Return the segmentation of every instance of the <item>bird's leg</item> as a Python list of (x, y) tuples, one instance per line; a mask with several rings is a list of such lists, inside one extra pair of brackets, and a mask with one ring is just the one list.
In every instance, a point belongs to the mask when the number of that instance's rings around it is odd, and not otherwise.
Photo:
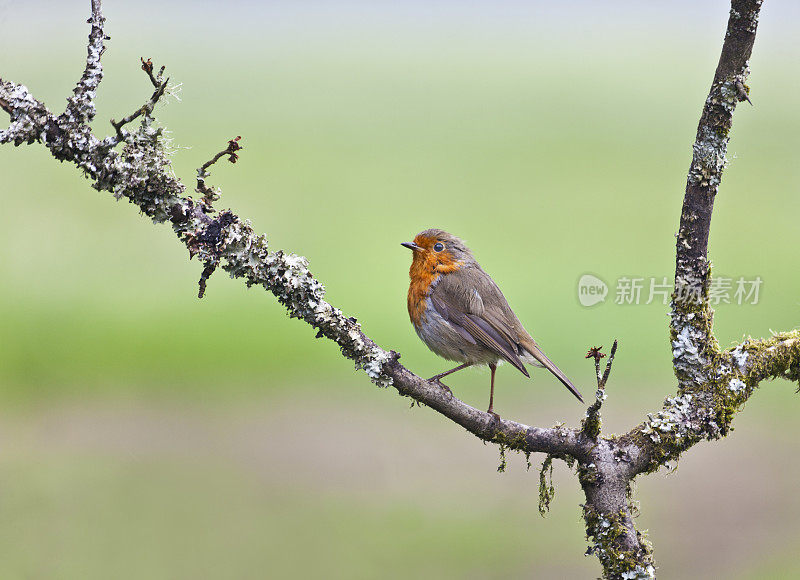
[(446, 376), (468, 367), (472, 365), (472, 363), (467, 362), (452, 369), (434, 376), (429, 379), (430, 382), (435, 382), (437, 383), (450, 394), (451, 398), (453, 396), (451, 389), (447, 386), (440, 382), (440, 379)]
[(487, 412), (495, 417), (499, 422), (500, 418), (499, 415), (493, 411), (493, 400), (494, 388), (495, 372), (497, 367), (496, 363), (491, 363), (487, 366), (489, 366), (491, 374), (490, 385), (490, 396), (489, 407)]
[(452, 369), (442, 373), (436, 375), (428, 380), (430, 381), (439, 382), (441, 378), (451, 374), (468, 367), (472, 365), (472, 363), (467, 362)]

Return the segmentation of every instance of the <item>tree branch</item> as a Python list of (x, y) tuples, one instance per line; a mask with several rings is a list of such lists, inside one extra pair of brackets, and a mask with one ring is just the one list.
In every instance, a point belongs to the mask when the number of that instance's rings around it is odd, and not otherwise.
[(96, 111), (94, 103), (97, 89), (103, 77), (103, 72), (100, 60), (102, 55), (105, 51), (104, 41), (111, 39), (105, 36), (103, 27), (105, 20), (102, 14), (101, 0), (91, 0), (91, 15), (87, 22), (91, 27), (88, 44), (86, 65), (82, 76), (73, 91), (73, 96), (68, 99), (68, 104), (65, 113), (74, 122), (89, 122), (93, 120)]
[[(761, 0), (732, 0), (729, 19), (720, 59), (700, 118), (689, 171), (676, 246), (676, 277), (671, 306), (670, 325), (673, 365), (679, 385), (677, 396), (666, 399), (663, 409), (625, 435), (623, 439), (637, 441), (643, 452), (636, 471), (648, 472), (677, 459), (681, 453), (699, 441), (716, 439), (727, 434), (734, 416), (763, 378), (791, 372), (791, 356), (779, 357), (772, 341), (746, 343), (723, 353), (713, 333), (713, 311), (708, 298), (711, 270), (707, 257), (711, 215), (725, 165), (729, 134), (736, 105), (748, 95), (741, 90), (749, 73), (748, 62), (755, 39)], [(735, 363), (735, 352), (752, 352), (760, 370), (752, 371)], [(800, 354), (797, 343), (790, 342), (779, 350)]]
[(677, 379), (683, 383), (693, 383), (695, 373), (703, 374), (703, 366), (706, 360), (719, 354), (719, 346), (712, 335), (713, 313), (708, 301), (708, 290), (710, 279), (710, 265), (707, 259), (709, 231), (714, 202), (727, 161), (727, 147), (736, 104), (744, 99), (740, 87), (744, 87), (749, 72), (748, 61), (752, 54), (762, 0), (732, 0), (728, 24), (719, 62), (699, 121), (687, 182), (676, 245), (676, 274), (671, 317), (671, 330), (673, 345), (678, 341), (684, 342), (687, 338), (700, 346), (697, 359), (692, 360), (677, 356), (673, 358)]
[(149, 114), (144, 116), (141, 126), (125, 140), (121, 152), (110, 148), (111, 138), (100, 140), (80, 121), (58, 119), (22, 85), (0, 80), (0, 100), (8, 103), (12, 122), (8, 130), (0, 132), (0, 143), (25, 143), (42, 142), (56, 159), (70, 162), (82, 169), (98, 191), (108, 191), (118, 198), (126, 198), (156, 223), (170, 222), (179, 240), (204, 264), (217, 263), (233, 277), (243, 279), (247, 286), (259, 285), (274, 294), (292, 317), (304, 320), (318, 331), (316, 336), (329, 338), (338, 344), (344, 356), (352, 360), (380, 387), (394, 386), (400, 394), (411, 397), (449, 418), (482, 439), (501, 443), (518, 451), (583, 456), (578, 432), (564, 427), (538, 428), (505, 419), (498, 421), (494, 416), (474, 408), (453, 397), (445, 396), (440, 387), (417, 376), (397, 362), (399, 354), (380, 348), (364, 334), (359, 323), (324, 300), (325, 287), (309, 273), (307, 258), (279, 250), (270, 253), (266, 236), (256, 234), (249, 223), (230, 211), (215, 213), (204, 204), (185, 195), (185, 186), (172, 172), (171, 163), (160, 141), (161, 131), (153, 128)]

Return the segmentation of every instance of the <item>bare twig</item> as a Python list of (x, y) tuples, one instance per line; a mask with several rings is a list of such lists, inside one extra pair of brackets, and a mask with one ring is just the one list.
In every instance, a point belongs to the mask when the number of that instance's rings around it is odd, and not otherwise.
[(617, 340), (614, 340), (606, 366), (605, 371), (601, 374), (600, 360), (606, 356), (601, 351), (602, 347), (593, 347), (589, 349), (585, 358), (594, 358), (597, 381), (596, 401), (587, 409), (586, 416), (582, 424), (582, 431), (588, 436), (593, 439), (598, 439), (601, 429), (601, 420), (600, 411), (603, 403), (606, 397), (604, 390), (609, 377), (616, 352), (618, 344)]
[(607, 363), (602, 377), (598, 383), (598, 390), (603, 390), (606, 384), (610, 374), (611, 369), (615, 356), (618, 345), (618, 341), (615, 339), (613, 343)]
[(739, 78), (735, 84), (738, 92), (737, 97), (739, 101), (747, 101), (752, 107), (753, 103), (749, 97), (749, 89)]
[(133, 121), (141, 115), (150, 116), (154, 110), (155, 106), (164, 93), (168, 84), (169, 78), (163, 79), (164, 66), (162, 66), (157, 76), (153, 76), (153, 65), (150, 59), (146, 61), (141, 57), (142, 68), (148, 76), (155, 89), (149, 100), (141, 107), (118, 122), (112, 119), (110, 121), (116, 132), (118, 142), (125, 137), (122, 131), (123, 126)]
[(196, 192), (201, 193), (207, 205), (209, 206), (220, 197), (219, 193), (205, 183), (206, 178), (210, 176), (207, 169), (221, 158), (227, 155), (230, 163), (236, 163), (239, 157), (236, 152), (244, 148), (239, 143), (241, 135), (229, 140), (226, 148), (215, 155), (197, 170), (197, 183)]
[(600, 362), (602, 358), (605, 358), (605, 354), (601, 352), (603, 347), (602, 345), (598, 347), (591, 347), (587, 352), (585, 358), (590, 358), (594, 359), (596, 373), (598, 385), (599, 385), (602, 377), (600, 367)]
[(163, 64), (155, 77), (153, 73), (154, 69), (154, 66), (151, 59), (149, 57), (146, 61), (143, 57), (140, 57), (142, 65), (142, 69), (148, 76), (154, 88), (159, 88), (162, 83), (161, 80), (163, 78), (163, 74), (165, 70), (165, 66)]
[(218, 266), (218, 262), (207, 262), (202, 272), (201, 277), (199, 281), (199, 285), (198, 298), (202, 299), (204, 296), (208, 280), (214, 272)]

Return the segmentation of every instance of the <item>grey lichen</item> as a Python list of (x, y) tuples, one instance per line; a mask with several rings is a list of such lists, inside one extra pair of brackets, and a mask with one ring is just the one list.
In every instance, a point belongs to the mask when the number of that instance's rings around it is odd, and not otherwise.
[(697, 380), (699, 374), (704, 373), (709, 361), (703, 354), (703, 350), (707, 337), (705, 333), (694, 326), (687, 324), (680, 329), (672, 343), (674, 368), (679, 378), (688, 378), (692, 380)]
[(642, 432), (648, 435), (656, 443), (661, 443), (663, 433), (670, 435), (679, 441), (688, 434), (696, 430), (696, 426), (693, 425), (694, 411), (691, 394), (686, 394), (682, 396), (667, 397), (663, 409), (655, 414), (649, 414)]
[(11, 143), (18, 146), (24, 143), (31, 144), (41, 136), (46, 139), (47, 135), (41, 135), (41, 129), (47, 121), (48, 112), (44, 106), (32, 97), (26, 86), (0, 80), (0, 89), (2, 89), (2, 97), (3, 109), (7, 111), (10, 117), (10, 123), (7, 129), (0, 131), (0, 144)]
[(721, 180), (722, 173), (727, 164), (727, 159), (726, 155), (728, 139), (727, 133), (718, 131), (707, 127), (702, 127), (697, 140), (693, 146), (693, 161), (689, 175), (689, 181), (697, 185), (705, 187), (717, 187)]

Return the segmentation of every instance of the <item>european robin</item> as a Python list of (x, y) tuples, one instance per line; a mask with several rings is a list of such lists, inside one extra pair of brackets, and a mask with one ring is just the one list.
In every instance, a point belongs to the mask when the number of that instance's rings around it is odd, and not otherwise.
[(474, 365), (488, 365), (491, 373), (490, 395), (488, 412), (495, 415), (493, 408), (495, 370), (500, 359), (509, 362), (527, 377), (531, 377), (523, 363), (546, 368), (579, 400), (584, 402), (577, 389), (558, 367), (544, 354), (513, 312), (498, 286), (488, 274), (484, 272), (463, 241), (457, 237), (439, 229), (429, 229), (419, 233), (412, 242), (401, 243), (414, 252), (409, 274), (408, 309), (411, 321), (419, 337), (436, 354), (448, 360), (462, 362), (459, 366), (430, 378), (449, 391), (439, 380), (447, 375)]

